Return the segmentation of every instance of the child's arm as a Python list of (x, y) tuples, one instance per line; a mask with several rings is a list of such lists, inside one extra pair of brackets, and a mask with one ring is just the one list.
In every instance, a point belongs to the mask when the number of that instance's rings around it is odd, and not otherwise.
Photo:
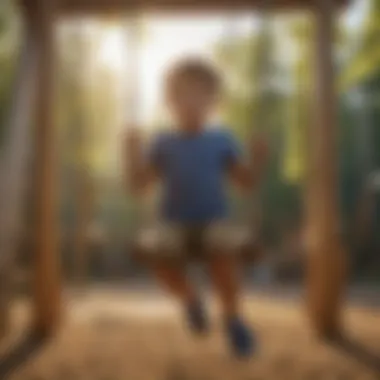
[(125, 172), (128, 191), (136, 195), (144, 195), (146, 190), (147, 190), (155, 183), (158, 178), (158, 173), (149, 160), (144, 159), (143, 150), (143, 144), (141, 135), (136, 129), (129, 129), (127, 133), (124, 149)]
[(244, 162), (241, 158), (237, 158), (231, 161), (229, 168), (230, 177), (235, 184), (244, 191), (252, 190), (261, 180), (265, 169), (268, 157), (268, 148), (266, 142), (262, 139), (255, 139), (250, 144), (248, 161)]

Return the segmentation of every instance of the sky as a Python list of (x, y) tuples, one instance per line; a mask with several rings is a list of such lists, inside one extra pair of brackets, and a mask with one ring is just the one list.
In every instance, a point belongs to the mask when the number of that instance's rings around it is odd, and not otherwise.
[[(173, 61), (185, 55), (197, 55), (205, 57), (211, 57), (212, 46), (227, 34), (236, 33), (247, 33), (257, 20), (252, 15), (217, 15), (213, 17), (151, 17), (144, 21), (144, 32), (139, 48), (133, 55), (133, 59), (138, 61), (138, 70), (135, 72), (133, 86), (140, 89), (137, 93), (139, 105), (139, 113), (136, 117), (143, 121), (153, 118), (159, 107), (160, 89), (160, 83), (166, 68)], [(99, 53), (100, 62), (114, 71), (118, 75), (124, 78), (124, 85), (127, 86), (125, 78), (126, 73), (133, 69), (128, 66), (129, 58), (126, 46), (126, 29), (121, 26), (115, 27), (108, 30)], [(343, 15), (345, 21), (350, 28), (354, 28), (359, 25), (368, 4), (368, 0), (356, 0)], [(128, 114), (128, 106), (124, 111)]]

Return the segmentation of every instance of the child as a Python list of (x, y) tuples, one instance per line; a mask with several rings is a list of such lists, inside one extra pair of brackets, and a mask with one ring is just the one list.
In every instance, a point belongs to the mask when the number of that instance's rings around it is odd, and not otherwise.
[[(161, 207), (162, 224), (154, 229), (143, 231), (139, 239), (139, 246), (161, 257), (175, 257), (185, 253), (189, 245), (194, 239), (200, 241), (208, 266), (209, 273), (222, 305), (225, 330), (232, 350), (237, 356), (249, 356), (254, 350), (254, 336), (240, 314), (238, 281), (237, 274), (237, 255), (239, 246), (247, 236), (228, 225), (228, 210), (225, 192), (225, 177), (229, 176), (240, 188), (250, 191), (259, 179), (266, 159), (266, 149), (264, 144), (251, 144), (250, 150), (255, 150), (255, 166), (244, 162), (236, 142), (232, 136), (225, 130), (217, 128), (208, 129), (206, 125), (209, 117), (217, 104), (221, 93), (221, 81), (214, 69), (200, 60), (190, 59), (177, 64), (169, 71), (165, 84), (166, 101), (175, 122), (175, 130), (159, 134), (148, 150), (147, 157), (143, 156), (141, 140), (137, 131), (129, 128), (127, 139), (127, 163), (129, 167), (129, 181), (135, 193), (143, 196), (143, 191), (158, 179), (163, 184), (163, 197)], [(209, 326), (206, 312), (202, 300), (188, 281), (183, 271), (177, 266), (155, 260), (153, 270), (157, 278), (183, 305), (190, 328), (197, 333), (207, 332)]]

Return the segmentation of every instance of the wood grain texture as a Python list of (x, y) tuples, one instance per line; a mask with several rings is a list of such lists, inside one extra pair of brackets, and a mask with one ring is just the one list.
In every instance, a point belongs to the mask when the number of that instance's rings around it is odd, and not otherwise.
[(334, 25), (335, 19), (331, 0), (320, 0), (314, 19), (316, 28), (315, 45), (315, 105), (314, 120), (310, 123), (309, 164), (309, 174), (306, 198), (307, 202), (306, 206), (308, 223), (308, 236), (307, 295), (307, 303), (312, 323), (319, 334), (323, 336), (336, 336), (342, 334), (342, 321), (343, 301), (346, 284), (347, 256), (342, 243), (339, 207), (338, 184), (338, 154), (337, 104), (334, 84), (333, 45)]
[[(306, 9), (314, 6), (317, 0), (60, 0), (57, 5), (59, 14), (71, 15), (90, 14), (103, 14), (134, 10), (151, 12), (205, 12), (230, 11), (259, 10), (265, 8), (269, 8), (275, 10), (283, 10)], [(336, 6), (343, 6), (348, 4), (350, 0), (335, 0)], [(35, 0), (23, 0), (28, 7), (32, 7), (39, 1)]]
[(39, 0), (39, 6), (36, 10), (35, 26), (34, 32), (39, 56), (37, 72), (38, 86), (36, 96), (36, 147), (35, 212), (36, 218), (34, 235), (35, 243), (35, 264), (34, 283), (35, 329), (45, 335), (49, 335), (57, 327), (61, 312), (60, 287), (60, 271), (58, 249), (58, 208), (56, 175), (57, 161), (56, 128), (54, 121), (54, 89), (55, 49), (54, 34), (55, 10), (52, 2), (48, 0)]
[(1, 158), (0, 219), (0, 338), (7, 333), (9, 321), (8, 308), (12, 295), (12, 271), (19, 242), (27, 191), (29, 164), (32, 147), (31, 139), (32, 133), (32, 126), (30, 121), (33, 117), (34, 111), (34, 95), (37, 83), (36, 78), (37, 62), (36, 47), (33, 43), (30, 33), (26, 30), (26, 35), (19, 59), (19, 65), (12, 96), (12, 100), (8, 119), (3, 153)]

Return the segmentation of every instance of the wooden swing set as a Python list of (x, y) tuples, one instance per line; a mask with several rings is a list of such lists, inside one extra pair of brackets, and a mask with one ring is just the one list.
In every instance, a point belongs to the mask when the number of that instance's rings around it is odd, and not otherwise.
[[(65, 17), (143, 12), (179, 12), (252, 11), (261, 9), (266, 0), (19, 0), (24, 23), (24, 36), (10, 114), (2, 171), (2, 185), (0, 223), (0, 335), (7, 330), (8, 293), (6, 289), (11, 282), (9, 269), (17, 246), (18, 227), (21, 216), (27, 178), (29, 154), (33, 151), (35, 169), (33, 183), (35, 224), (33, 232), (34, 246), (33, 299), (34, 313), (33, 327), (39, 334), (50, 335), (56, 330), (63, 315), (61, 294), (62, 288), (58, 248), (58, 220), (56, 168), (56, 131), (54, 116), (54, 76), (56, 55), (55, 28), (56, 22)], [(337, 136), (333, 60), (334, 19), (338, 9), (346, 4), (346, 0), (270, 0), (269, 11), (304, 10), (310, 12), (315, 22), (315, 98), (314, 117), (309, 127), (308, 165), (309, 171), (305, 199), (308, 237), (306, 296), (307, 311), (312, 325), (320, 336), (332, 338), (342, 334), (343, 295), (345, 287), (347, 259), (340, 235), (337, 182)]]

